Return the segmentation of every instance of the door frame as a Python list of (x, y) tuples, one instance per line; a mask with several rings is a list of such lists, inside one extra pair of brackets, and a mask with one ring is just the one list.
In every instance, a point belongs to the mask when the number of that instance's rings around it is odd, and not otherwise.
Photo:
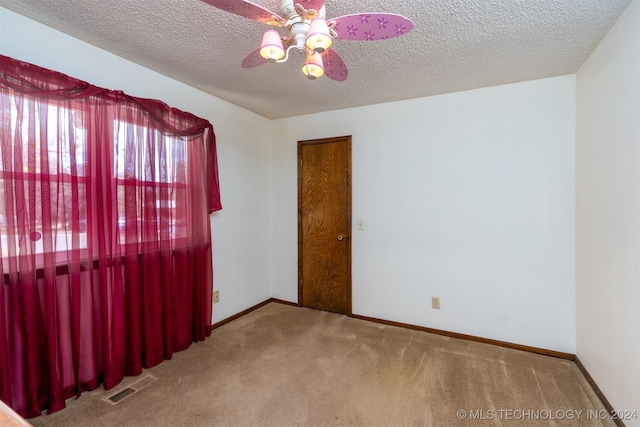
[(348, 256), (347, 260), (349, 273), (347, 287), (348, 294), (347, 309), (347, 315), (352, 317), (352, 212), (352, 135), (308, 140), (302, 140), (297, 142), (297, 169), (298, 191), (298, 306), (304, 306), (303, 298), (302, 263), (303, 260), (302, 247), (303, 242), (302, 235), (302, 148), (308, 145), (325, 144), (341, 142), (346, 142), (347, 152), (347, 193), (346, 197), (347, 201), (347, 242), (348, 246), (347, 250)]

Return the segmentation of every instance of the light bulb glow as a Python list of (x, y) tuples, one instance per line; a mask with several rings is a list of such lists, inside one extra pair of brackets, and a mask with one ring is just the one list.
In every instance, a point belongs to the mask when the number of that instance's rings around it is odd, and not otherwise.
[(306, 45), (310, 50), (321, 53), (331, 47), (332, 43), (332, 39), (330, 35), (327, 23), (324, 19), (316, 18), (311, 21), (306, 40)]
[(285, 51), (283, 47), (280, 35), (276, 30), (270, 29), (265, 31), (262, 42), (260, 50), (260, 55), (264, 58), (270, 62), (274, 62), (280, 59), (285, 55)]
[(322, 58), (320, 54), (316, 53), (309, 53), (302, 68), (302, 73), (310, 79), (315, 79), (324, 76), (324, 70)]

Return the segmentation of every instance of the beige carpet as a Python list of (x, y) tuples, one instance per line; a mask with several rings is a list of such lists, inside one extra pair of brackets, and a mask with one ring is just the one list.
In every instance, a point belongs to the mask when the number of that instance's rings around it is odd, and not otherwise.
[(572, 426), (614, 426), (610, 419), (601, 420), (604, 408), (573, 362), (539, 355), (372, 323), (322, 311), (271, 303), (215, 330), (209, 339), (175, 355), (173, 359), (146, 371), (158, 379), (115, 405), (102, 400), (140, 378), (128, 378), (114, 390), (107, 392), (100, 389), (67, 401), (67, 409), (29, 420), (35, 426), (424, 426)]

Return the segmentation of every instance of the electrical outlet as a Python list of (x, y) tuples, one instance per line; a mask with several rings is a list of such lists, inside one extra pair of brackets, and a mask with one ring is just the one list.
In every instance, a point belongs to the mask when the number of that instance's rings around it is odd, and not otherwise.
[(213, 298), (213, 302), (216, 303), (218, 303), (220, 300), (220, 291), (218, 290), (214, 290)]
[(435, 309), (440, 309), (440, 298), (438, 297), (432, 297), (432, 308)]

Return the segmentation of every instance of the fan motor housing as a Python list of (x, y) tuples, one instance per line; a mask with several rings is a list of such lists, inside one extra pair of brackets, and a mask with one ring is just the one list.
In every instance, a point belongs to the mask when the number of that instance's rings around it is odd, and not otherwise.
[[(280, 16), (283, 17), (288, 24), (298, 22), (300, 22), (304, 19), (298, 13), (295, 8), (295, 0), (282, 0), (280, 8)], [(319, 17), (325, 19), (326, 17), (326, 10), (324, 4), (317, 12)]]

